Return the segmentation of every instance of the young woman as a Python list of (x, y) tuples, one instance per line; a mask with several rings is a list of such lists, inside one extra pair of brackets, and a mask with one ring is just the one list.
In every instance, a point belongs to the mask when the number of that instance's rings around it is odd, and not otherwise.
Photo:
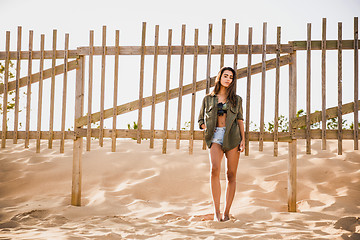
[[(205, 140), (207, 145), (210, 150), (211, 175), (210, 179), (212, 196), (214, 207), (214, 221), (225, 221), (229, 220), (229, 212), (234, 198), (236, 187), (236, 175), (240, 154), (245, 149), (245, 142), (243, 118), (242, 103), (242, 98), (236, 94), (235, 90), (236, 84), (236, 72), (230, 67), (224, 67), (219, 72), (216, 78), (214, 90), (209, 94), (204, 97), (198, 120), (200, 129), (205, 129)], [(227, 161), (226, 163), (227, 173), (226, 201), (224, 211), (222, 217), (220, 213), (220, 202), (221, 192), (220, 177), (221, 162), (225, 153)]]

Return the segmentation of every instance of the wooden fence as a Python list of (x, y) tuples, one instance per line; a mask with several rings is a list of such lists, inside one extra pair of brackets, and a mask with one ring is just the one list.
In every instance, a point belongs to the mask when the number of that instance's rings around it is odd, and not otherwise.
[[(115, 45), (110, 47), (106, 43), (106, 25), (102, 30), (102, 46), (94, 46), (94, 31), (90, 31), (89, 46), (79, 47), (75, 49), (69, 49), (69, 34), (65, 35), (64, 50), (57, 50), (57, 30), (53, 30), (52, 50), (44, 50), (45, 35), (41, 34), (40, 51), (33, 50), (33, 31), (29, 31), (29, 47), (26, 51), (21, 48), (22, 28), (18, 26), (16, 50), (10, 50), (10, 31), (6, 32), (5, 51), (0, 51), (0, 60), (4, 60), (4, 84), (0, 85), (0, 92), (3, 97), (3, 106), (8, 104), (8, 92), (15, 91), (14, 121), (7, 122), (7, 108), (3, 107), (2, 114), (1, 148), (5, 148), (7, 139), (13, 139), (14, 144), (19, 139), (25, 139), (25, 147), (29, 146), (30, 139), (36, 139), (36, 151), (40, 152), (40, 139), (48, 140), (48, 148), (52, 148), (53, 140), (60, 140), (60, 152), (63, 153), (65, 139), (73, 139), (73, 164), (72, 205), (81, 206), (81, 183), (83, 138), (86, 138), (86, 150), (90, 151), (92, 137), (98, 138), (99, 144), (103, 147), (103, 138), (112, 138), (112, 151), (116, 151), (116, 138), (135, 138), (139, 144), (143, 138), (150, 138), (150, 147), (154, 148), (154, 139), (163, 139), (162, 153), (167, 153), (167, 139), (176, 139), (176, 148), (180, 148), (180, 140), (189, 140), (189, 153), (192, 154), (194, 140), (203, 140), (203, 131), (195, 130), (196, 112), (195, 105), (197, 92), (205, 90), (206, 95), (214, 85), (215, 75), (211, 76), (212, 56), (216, 55), (220, 56), (220, 68), (224, 65), (224, 56), (233, 56), (233, 66), (236, 70), (238, 79), (247, 78), (245, 104), (246, 120), (245, 138), (246, 142), (245, 155), (249, 155), (249, 141), (259, 141), (259, 151), (263, 151), (263, 141), (274, 141), (274, 156), (278, 156), (278, 142), (289, 142), (288, 187), (288, 211), (296, 211), (296, 154), (297, 139), (306, 139), (306, 153), (311, 154), (311, 139), (322, 139), (322, 149), (326, 149), (326, 139), (338, 139), (338, 154), (342, 154), (342, 139), (354, 139), (354, 150), (358, 150), (358, 112), (359, 106), (358, 87), (358, 18), (354, 17), (354, 39), (342, 40), (342, 24), (338, 22), (338, 40), (326, 40), (326, 18), (322, 23), (322, 40), (311, 40), (311, 24), (307, 24), (307, 41), (290, 41), (285, 44), (281, 43), (281, 28), (277, 27), (276, 44), (267, 44), (267, 23), (263, 23), (263, 37), (262, 44), (253, 44), (252, 38), (253, 32), (251, 26), (248, 31), (248, 43), (243, 45), (239, 44), (239, 23), (235, 24), (234, 45), (225, 45), (226, 20), (222, 20), (221, 45), (214, 45), (212, 41), (213, 33), (213, 25), (209, 23), (208, 36), (208, 44), (199, 45), (199, 31), (195, 28), (193, 45), (185, 45), (186, 25), (182, 26), (181, 45), (172, 45), (172, 29), (168, 30), (168, 45), (159, 46), (159, 25), (155, 26), (154, 46), (146, 46), (146, 22), (142, 26), (141, 46), (119, 46), (119, 30), (115, 31)], [(139, 98), (124, 104), (118, 105), (119, 73), (119, 58), (132, 55), (140, 56)], [(326, 52), (337, 49), (338, 55), (338, 105), (327, 109), (326, 100)], [(315, 50), (321, 50), (322, 111), (311, 112), (311, 53)], [(354, 54), (354, 101), (342, 104), (342, 50), (352, 50)], [(289, 66), (288, 84), (289, 88), (289, 132), (279, 132), (279, 123), (280, 67)], [(271, 104), (275, 104), (273, 132), (265, 132), (264, 125), (266, 71), (276, 69), (275, 99)], [(306, 51), (306, 116), (296, 117), (297, 107), (297, 51)], [(101, 56), (101, 67), (100, 112), (92, 112), (93, 92), (94, 76), (94, 56)], [(109, 57), (114, 58), (113, 105), (110, 109), (104, 107), (106, 76), (106, 61)], [(55, 107), (55, 78), (58, 74), (63, 76), (61, 123), (61, 131), (54, 131), (54, 113), (59, 106)], [(43, 80), (51, 79), (50, 95), (49, 130), (42, 130)], [(259, 97), (261, 102), (260, 131), (250, 131), (250, 98)], [(116, 125), (118, 115), (138, 110), (137, 129), (118, 129)], [(145, 56), (153, 56), (153, 80), (151, 96), (144, 97)], [(181, 130), (182, 97), (191, 93), (191, 109), (190, 130)], [(159, 55), (166, 55), (166, 88), (164, 92), (157, 92), (158, 60)], [(26, 87), (26, 116), (25, 131), (19, 131), (19, 103), (20, 89)], [(172, 56), (180, 56), (179, 84), (178, 88), (170, 89), (171, 64)], [(178, 107), (176, 130), (168, 130), (169, 114), (169, 103), (170, 99), (177, 99)], [(184, 55), (193, 56), (192, 83), (184, 85)], [(163, 129), (155, 129), (155, 105), (165, 101)], [(76, 70), (75, 82), (74, 100), (70, 103), (67, 91), (68, 72)], [(261, 88), (259, 95), (251, 96), (251, 76), (261, 73)], [(354, 112), (354, 130), (342, 129), (342, 115)], [(66, 109), (74, 107), (74, 130), (65, 130)], [(206, 56), (206, 76), (198, 80), (198, 58), (202, 55)], [(143, 108), (151, 106), (150, 129), (143, 129)], [(338, 117), (338, 130), (326, 130), (326, 119)], [(38, 104), (37, 119), (31, 119), (30, 107), (32, 100)], [(16, 61), (15, 80), (9, 81), (10, 61)], [(21, 60), (27, 60), (28, 68), (27, 76), (20, 77)], [(239, 69), (238, 58), (240, 54), (248, 56), (247, 66)], [(31, 88), (33, 83), (38, 83), (38, 99), (32, 99)], [(39, 72), (32, 74), (32, 61), (39, 61)], [(261, 54), (262, 58), (261, 62), (252, 64), (252, 55)], [(108, 129), (104, 128), (104, 119), (112, 118), (112, 128)], [(322, 129), (311, 129), (310, 125), (317, 122), (322, 122)], [(37, 125), (36, 131), (30, 130), (30, 121), (36, 121)], [(84, 114), (85, 93), (87, 93), (87, 115)], [(44, 69), (44, 61), (51, 61), (51, 68)], [(274, 59), (266, 59), (267, 54), (276, 54)], [(56, 65), (57, 58), (63, 60), (63, 64)], [(88, 76), (85, 80), (85, 64), (87, 65)], [(92, 123), (99, 123), (99, 128), (92, 127)], [(12, 131), (7, 130), (9, 125), (14, 126)], [(86, 80), (88, 84), (88, 89), (84, 88)], [(206, 149), (205, 143), (202, 149)]]

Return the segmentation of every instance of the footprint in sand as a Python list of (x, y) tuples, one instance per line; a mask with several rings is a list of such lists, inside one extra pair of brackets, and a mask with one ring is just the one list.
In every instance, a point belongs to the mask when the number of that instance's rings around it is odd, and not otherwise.
[(9, 222), (0, 223), (0, 229), (5, 230), (3, 229), (16, 228), (20, 226), (20, 224), (14, 221), (7, 221)]
[(40, 219), (44, 218), (49, 215), (48, 211), (46, 210), (34, 210), (27, 212), (18, 214), (14, 216), (11, 220), (19, 222), (19, 221), (23, 221), (25, 219), (32, 218), (36, 219)]
[(161, 216), (156, 218), (156, 220), (163, 221), (168, 221), (166, 222), (177, 220), (179, 220), (183, 218), (179, 216), (174, 214), (165, 214)]
[[(212, 225), (214, 223), (216, 226), (219, 223), (223, 224), (225, 223), (232, 223), (236, 221), (238, 221), (234, 216), (230, 215), (230, 220), (226, 221), (219, 222), (215, 221), (213, 221), (214, 217), (215, 216), (211, 213), (212, 214), (197, 215), (191, 216), (189, 220), (189, 221), (194, 222), (208, 222), (205, 224), (209, 224)], [(225, 225), (221, 225), (223, 226)]]
[(53, 215), (51, 216), (50, 216), (45, 219), (44, 220), (44, 227), (50, 227), (61, 226), (67, 223), (69, 220), (65, 217), (61, 215)]
[(11, 220), (12, 221), (26, 225), (35, 225), (39, 223), (39, 221), (40, 221), (50, 214), (48, 212), (47, 210), (34, 210), (27, 212), (18, 214), (14, 216)]
[(166, 223), (168, 223), (170, 222), (180, 226), (187, 226), (191, 223), (185, 218), (174, 214), (165, 214), (161, 216), (156, 218), (156, 220)]
[(192, 222), (202, 221), (206, 221), (213, 220), (214, 216), (213, 214), (207, 214), (203, 215), (197, 215), (191, 216), (189, 220)]

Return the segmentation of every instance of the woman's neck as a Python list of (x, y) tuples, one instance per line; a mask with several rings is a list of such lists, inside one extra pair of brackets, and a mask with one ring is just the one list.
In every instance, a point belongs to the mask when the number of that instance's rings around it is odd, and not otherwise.
[(218, 98), (220, 102), (226, 102), (227, 100), (227, 95), (226, 88), (223, 87), (222, 86), (217, 94)]
[(225, 87), (221, 86), (219, 91), (218, 94), (218, 95), (223, 96), (227, 97), (225, 96), (227, 96), (227, 92)]

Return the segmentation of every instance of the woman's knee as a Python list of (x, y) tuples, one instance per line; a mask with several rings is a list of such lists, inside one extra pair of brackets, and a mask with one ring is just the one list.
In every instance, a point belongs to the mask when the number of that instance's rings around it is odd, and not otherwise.
[(218, 177), (220, 174), (220, 166), (218, 165), (214, 165), (214, 163), (211, 167), (211, 177)]
[(236, 172), (234, 171), (229, 171), (228, 169), (227, 174), (227, 181), (230, 182), (236, 182)]

